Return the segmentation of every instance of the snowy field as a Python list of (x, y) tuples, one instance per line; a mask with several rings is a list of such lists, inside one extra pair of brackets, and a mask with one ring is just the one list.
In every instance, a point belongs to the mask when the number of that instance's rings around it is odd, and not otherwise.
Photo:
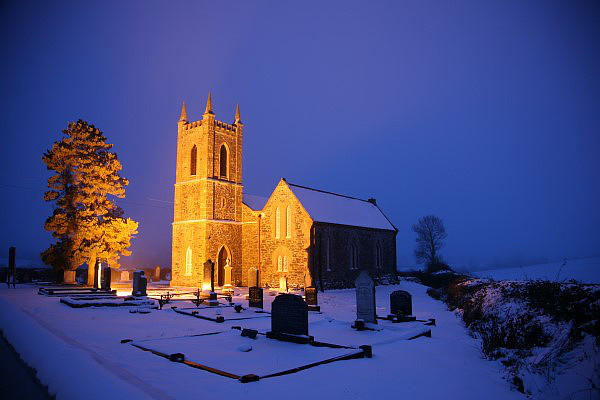
[[(458, 398), (463, 399), (524, 399), (502, 377), (501, 363), (482, 359), (479, 342), (469, 336), (462, 322), (441, 303), (425, 295), (426, 287), (412, 282), (403, 282), (399, 285), (377, 287), (378, 315), (388, 315), (390, 293), (394, 290), (408, 290), (413, 296), (413, 311), (419, 319), (436, 318), (437, 326), (432, 327), (432, 337), (407, 340), (413, 329), (422, 329), (418, 323), (401, 324), (379, 323), (380, 331), (353, 331), (350, 326), (355, 317), (355, 290), (332, 291), (318, 295), (323, 314), (309, 313), (309, 332), (315, 339), (345, 345), (372, 344), (373, 358), (346, 360), (318, 366), (296, 373), (244, 384), (232, 379), (170, 361), (121, 341), (125, 339), (148, 343), (170, 351), (174, 349), (200, 359), (210, 356), (217, 366), (241, 372), (277, 367), (278, 359), (287, 366), (335, 353), (328, 349), (321, 353), (309, 351), (303, 354), (301, 345), (273, 342), (260, 337), (248, 354), (236, 349), (240, 339), (230, 327), (239, 325), (264, 332), (270, 329), (270, 318), (226, 321), (220, 324), (176, 313), (167, 306), (162, 310), (152, 310), (149, 314), (130, 313), (127, 307), (93, 308), (71, 308), (59, 302), (59, 298), (38, 295), (35, 286), (22, 286), (14, 290), (0, 288), (0, 327), (9, 341), (28, 364), (37, 370), (40, 379), (58, 399), (136, 399), (145, 398), (168, 399), (224, 397), (241, 398), (261, 398), (282, 397), (294, 399), (361, 399), (381, 397), (416, 399)], [(224, 330), (224, 334), (201, 336), (202, 340), (169, 339)], [(265, 293), (265, 306), (268, 311), (273, 298)], [(192, 307), (191, 302), (176, 304), (181, 307)], [(242, 296), (233, 299), (246, 306)], [(220, 354), (219, 345), (226, 349)], [(244, 338), (251, 346), (253, 340)]]
[(538, 279), (556, 282), (565, 282), (571, 280), (575, 280), (581, 283), (591, 283), (600, 284), (600, 257), (577, 259), (568, 259), (564, 261), (520, 267), (480, 271), (472, 272), (477, 276), (483, 278), (491, 278), (497, 280), (533, 280)]

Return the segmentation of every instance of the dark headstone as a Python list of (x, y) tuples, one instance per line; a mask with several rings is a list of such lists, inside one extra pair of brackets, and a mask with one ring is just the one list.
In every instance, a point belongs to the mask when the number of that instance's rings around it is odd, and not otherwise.
[(203, 270), (203, 290), (207, 290), (209, 287), (212, 292), (214, 292), (214, 264), (209, 258), (203, 265), (204, 269)]
[(390, 310), (392, 315), (407, 316), (412, 315), (412, 297), (409, 292), (401, 290), (391, 292), (390, 297)]
[(306, 287), (305, 290), (305, 296), (306, 302), (309, 306), (313, 304), (313, 306), (318, 304), (317, 290), (313, 287)]
[(7, 284), (10, 288), (11, 281), (13, 285), (13, 289), (15, 287), (16, 279), (16, 248), (14, 247), (10, 247), (9, 250), (9, 260), (7, 272)]
[(249, 290), (249, 307), (263, 308), (263, 289), (259, 287), (250, 287)]
[(104, 290), (110, 290), (111, 288), (111, 281), (112, 275), (111, 268), (109, 267), (104, 267), (103, 269), (102, 267), (101, 285), (101, 289)]
[(94, 267), (94, 288), (98, 289), (100, 285), (100, 281), (101, 267), (101, 263), (97, 258)]
[(308, 335), (308, 306), (300, 296), (289, 294), (281, 294), (276, 297), (272, 304), (271, 315), (271, 332), (275, 334), (279, 333), (296, 335)]
[(306, 302), (308, 306), (309, 311), (313, 311), (320, 312), (320, 306), (318, 305), (317, 290), (315, 287), (306, 287), (305, 290), (305, 296)]
[(258, 332), (257, 330), (250, 329), (244, 328), (243, 330), (242, 328), (241, 335), (243, 337), (247, 337), (252, 339), (256, 339)]
[(361, 319), (366, 322), (377, 323), (376, 314), (375, 289), (375, 285), (373, 281), (366, 271), (363, 270), (357, 278), (355, 282), (356, 292), (356, 305), (357, 319)]
[(147, 280), (144, 271), (139, 270), (134, 272), (133, 285), (133, 289), (132, 294), (135, 296), (146, 296)]

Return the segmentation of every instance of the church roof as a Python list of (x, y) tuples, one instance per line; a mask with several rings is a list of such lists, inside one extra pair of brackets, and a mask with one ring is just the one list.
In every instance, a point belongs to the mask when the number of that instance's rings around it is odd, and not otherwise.
[(377, 205), (369, 201), (315, 189), (289, 183), (287, 183), (290, 189), (300, 202), (306, 211), (315, 222), (320, 222), (362, 227), (389, 230), (397, 230), (382, 212)]
[(255, 211), (259, 211), (263, 209), (266, 204), (268, 200), (268, 198), (266, 197), (244, 193), (242, 195), (242, 202), (248, 206), (251, 209)]

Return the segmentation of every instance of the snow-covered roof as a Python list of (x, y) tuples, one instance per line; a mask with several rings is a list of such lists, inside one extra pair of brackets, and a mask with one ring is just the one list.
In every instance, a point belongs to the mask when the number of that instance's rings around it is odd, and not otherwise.
[(266, 197), (254, 195), (246, 193), (242, 193), (242, 202), (248, 206), (250, 208), (255, 211), (258, 211), (263, 209), (266, 204), (268, 200), (268, 198)]
[(288, 183), (290, 189), (298, 199), (311, 218), (316, 222), (322, 222), (361, 227), (389, 230), (395, 230), (395, 228), (376, 205), (368, 201), (351, 197), (318, 190)]

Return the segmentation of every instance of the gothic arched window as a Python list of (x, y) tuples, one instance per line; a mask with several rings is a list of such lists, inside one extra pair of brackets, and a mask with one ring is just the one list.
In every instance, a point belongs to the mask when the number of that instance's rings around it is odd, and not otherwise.
[(291, 238), (291, 207), (288, 205), (286, 208), (286, 238)]
[(192, 274), (192, 252), (191, 247), (188, 247), (187, 251), (186, 252), (185, 274), (187, 276), (193, 275)]
[(282, 257), (280, 254), (277, 259), (277, 270), (278, 272), (282, 272)]
[(283, 272), (288, 272), (288, 259), (287, 255), (284, 255), (283, 258)]
[(191, 150), (190, 167), (190, 175), (194, 176), (195, 174), (196, 176), (197, 153), (197, 149), (196, 145), (194, 145)]
[(281, 223), (280, 212), (280, 207), (278, 206), (276, 207), (275, 226), (275, 238), (278, 239), (280, 238)]
[(381, 268), (383, 264), (382, 261), (382, 249), (380, 244), (378, 242), (376, 245), (376, 266), (377, 268)]
[(219, 176), (222, 178), (227, 178), (228, 176), (228, 152), (227, 148), (225, 144), (222, 144), (222, 145), (220, 149), (220, 169)]

